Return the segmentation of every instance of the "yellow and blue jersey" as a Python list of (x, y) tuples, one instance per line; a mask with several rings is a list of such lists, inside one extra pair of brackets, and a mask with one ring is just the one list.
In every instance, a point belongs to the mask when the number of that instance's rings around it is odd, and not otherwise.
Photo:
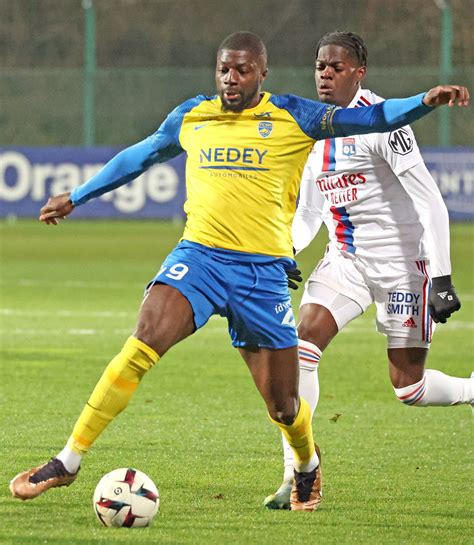
[(282, 100), (265, 93), (257, 106), (239, 113), (222, 112), (220, 99), (201, 100), (188, 112), (184, 113), (179, 136), (180, 144), (187, 154), (186, 174), (187, 199), (185, 206), (187, 221), (183, 238), (209, 246), (247, 252), (277, 256), (292, 255), (291, 233), (289, 228), (295, 211), (299, 182), (306, 159), (314, 143), (314, 139), (306, 133), (290, 112), (280, 104)]
[(210, 247), (270, 256), (292, 256), (291, 228), (302, 170), (315, 140), (348, 135), (391, 130), (415, 120), (432, 109), (422, 105), (422, 95), (404, 99), (393, 99), (362, 109), (342, 109), (292, 95), (274, 95), (264, 92), (258, 105), (238, 113), (223, 110), (220, 97), (197, 96), (185, 102), (172, 111), (154, 134), (117, 155), (95, 176), (72, 192), (71, 199), (75, 206), (131, 181), (155, 162), (162, 162), (183, 152), (187, 153), (186, 172), (186, 185), (187, 197), (185, 208), (187, 218), (183, 239)]

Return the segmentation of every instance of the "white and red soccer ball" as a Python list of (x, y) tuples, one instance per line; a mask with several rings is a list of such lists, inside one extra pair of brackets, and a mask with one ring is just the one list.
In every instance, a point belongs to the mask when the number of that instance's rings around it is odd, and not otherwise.
[(112, 471), (103, 476), (96, 487), (93, 498), (93, 507), (97, 517), (104, 526), (113, 527), (144, 527), (149, 525), (158, 512), (160, 500), (158, 491), (154, 483), (147, 475), (140, 471), (132, 468), (121, 468)]

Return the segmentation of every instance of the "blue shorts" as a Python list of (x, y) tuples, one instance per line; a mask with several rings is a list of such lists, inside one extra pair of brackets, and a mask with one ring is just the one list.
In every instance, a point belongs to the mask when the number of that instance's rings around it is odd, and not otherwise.
[(158, 283), (164, 283), (178, 289), (187, 299), (193, 308), (195, 325), (197, 329), (203, 326), (214, 313), (227, 318), (230, 336), (235, 347), (245, 347), (256, 346), (264, 348), (277, 349), (287, 348), (297, 345), (297, 335), (285, 270), (293, 268), (297, 265), (292, 259), (258, 255), (213, 248), (189, 241), (182, 241), (167, 257), (160, 270), (148, 286)]

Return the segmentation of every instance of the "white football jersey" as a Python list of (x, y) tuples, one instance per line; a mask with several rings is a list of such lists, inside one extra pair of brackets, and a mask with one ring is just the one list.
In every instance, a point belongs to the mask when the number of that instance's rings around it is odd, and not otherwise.
[[(381, 133), (330, 139), (317, 142), (309, 156), (302, 179), (299, 205), (293, 228), (294, 247), (298, 250), (306, 246), (310, 241), (304, 231), (305, 213), (321, 213), (329, 232), (330, 242), (340, 250), (367, 258), (386, 260), (417, 260), (427, 258), (423, 240), (423, 227), (413, 201), (400, 182), (397, 176), (423, 161), (411, 128), (407, 126), (388, 133)], [(349, 107), (362, 107), (384, 101), (369, 90), (359, 89)]]

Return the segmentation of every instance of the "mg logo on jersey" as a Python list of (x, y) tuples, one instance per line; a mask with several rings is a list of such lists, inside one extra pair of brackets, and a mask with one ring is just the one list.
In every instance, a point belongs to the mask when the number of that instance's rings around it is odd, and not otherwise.
[(389, 138), (389, 144), (392, 150), (396, 153), (400, 155), (405, 155), (412, 151), (414, 143), (413, 139), (409, 132), (405, 128), (401, 128), (397, 130), (390, 133)]
[(263, 121), (258, 123), (258, 130), (261, 136), (265, 138), (267, 138), (271, 134), (273, 126), (273, 122)]
[(355, 138), (343, 138), (343, 142), (342, 151), (343, 155), (347, 156), (351, 156), (355, 155), (356, 151), (355, 142)]

